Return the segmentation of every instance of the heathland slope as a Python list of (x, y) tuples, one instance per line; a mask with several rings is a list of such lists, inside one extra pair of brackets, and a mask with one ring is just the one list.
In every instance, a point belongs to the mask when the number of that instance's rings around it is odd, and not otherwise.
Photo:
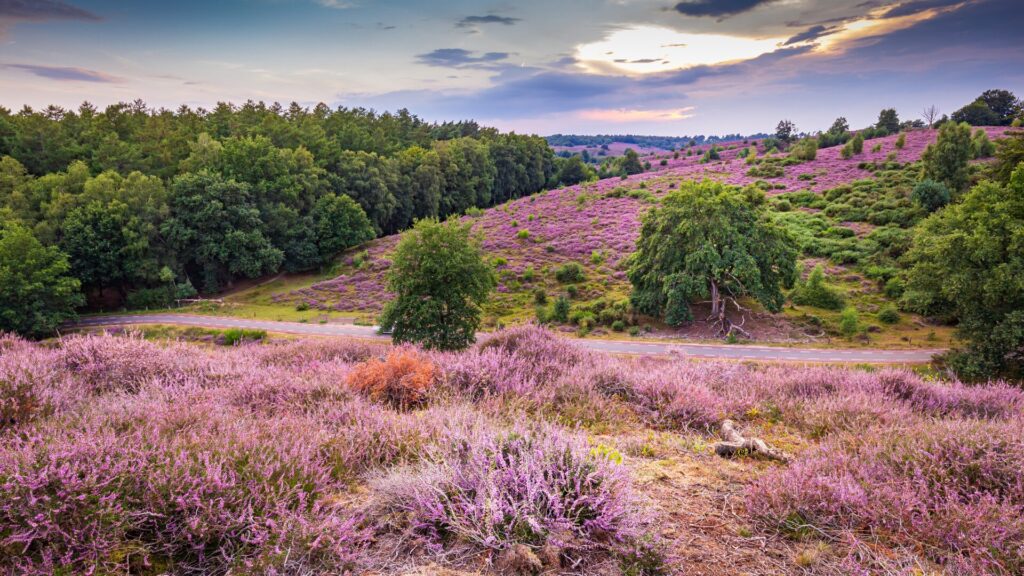
[[(863, 314), (872, 314), (887, 302), (880, 285), (851, 267), (859, 252), (865, 255), (910, 228), (920, 216), (908, 201), (914, 179), (908, 178), (926, 146), (935, 140), (936, 131), (923, 129), (866, 141), (863, 152), (844, 159), (839, 146), (819, 150), (813, 160), (798, 162), (780, 154), (768, 154), (758, 142), (740, 142), (713, 148), (709, 146), (653, 157), (650, 171), (620, 179), (612, 178), (540, 193), (464, 216), (482, 236), (484, 248), (492, 258), (500, 275), (497, 290), (486, 310), (490, 326), (531, 320), (535, 306), (567, 293), (582, 316), (589, 313), (598, 323), (601, 310), (622, 301), (629, 293), (626, 258), (634, 251), (642, 213), (682, 181), (708, 178), (735, 185), (758, 185), (769, 195), (794, 200), (772, 204), (780, 212), (797, 203), (798, 211), (779, 216), (806, 244), (827, 243), (827, 247), (801, 245), (807, 264), (822, 262), (821, 257), (832, 258), (826, 269), (857, 303)], [(384, 282), (390, 255), (400, 237), (396, 235), (379, 239), (343, 257), (335, 275), (296, 287), (295, 280), (285, 279), (240, 296), (236, 301), (342, 313), (371, 320), (390, 298)], [(819, 322), (790, 314), (752, 319), (756, 338), (767, 340), (813, 340), (828, 336)], [(932, 347), (945, 342), (949, 333), (908, 317), (894, 326), (879, 322), (874, 328), (889, 345), (913, 345), (914, 341)], [(853, 185), (853, 197), (878, 182), (882, 199), (853, 215), (846, 211), (829, 212), (826, 205), (811, 208), (807, 198), (830, 197), (826, 192), (842, 192)], [(555, 278), (557, 270), (567, 264), (579, 264), (584, 274), (571, 288)], [(907, 215), (902, 222), (880, 221), (886, 228), (880, 231), (877, 211), (890, 210), (895, 203)], [(695, 337), (710, 337), (696, 325), (683, 334)], [(998, 138), (1005, 128), (986, 128), (991, 138)], [(829, 322), (829, 312), (815, 311), (813, 315)]]

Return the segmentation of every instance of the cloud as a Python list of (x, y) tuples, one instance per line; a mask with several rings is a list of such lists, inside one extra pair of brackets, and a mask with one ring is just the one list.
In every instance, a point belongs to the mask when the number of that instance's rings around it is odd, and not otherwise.
[(579, 111), (577, 115), (580, 119), (617, 123), (627, 122), (676, 121), (688, 119), (693, 117), (695, 108), (691, 106), (681, 108), (659, 109), (630, 109), (626, 108), (608, 109), (588, 109)]
[(477, 56), (475, 52), (457, 48), (445, 48), (435, 50), (431, 52), (418, 55), (417, 62), (432, 66), (458, 68), (469, 68), (473, 67), (484, 68), (491, 68), (509, 58), (510, 54), (506, 52), (488, 52)]
[(347, 9), (352, 8), (356, 6), (355, 2), (347, 0), (316, 0), (316, 2), (322, 6), (329, 8), (336, 9)]
[(840, 29), (840, 26), (832, 26), (816, 25), (806, 30), (791, 37), (782, 44), (786, 46), (814, 40), (832, 33)]
[(927, 10), (948, 8), (959, 5), (966, 4), (966, 0), (915, 0), (907, 2), (903, 2), (885, 11), (882, 17), (887, 18), (894, 18), (913, 15)]
[(0, 20), (6, 20), (40, 22), (50, 20), (73, 20), (98, 21), (102, 19), (93, 13), (58, 0), (0, 0)]
[(73, 81), (103, 83), (117, 83), (123, 81), (123, 79), (101, 72), (77, 67), (66, 67), (20, 64), (7, 64), (6, 68), (25, 71), (43, 78), (59, 81)]
[(483, 24), (498, 24), (507, 26), (511, 26), (521, 21), (522, 19), (497, 15), (486, 15), (484, 16), (468, 16), (463, 18), (456, 23), (456, 27), (461, 28), (468, 28)]
[(751, 10), (762, 4), (767, 4), (776, 0), (689, 0), (677, 3), (674, 10), (684, 15), (700, 17), (707, 16), (722, 18)]

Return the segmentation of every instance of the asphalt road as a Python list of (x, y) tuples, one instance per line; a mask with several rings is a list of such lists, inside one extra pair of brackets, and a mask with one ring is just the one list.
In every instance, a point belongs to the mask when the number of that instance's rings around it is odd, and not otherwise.
[[(935, 349), (899, 350), (791, 348), (750, 345), (731, 345), (641, 342), (612, 340), (580, 339), (573, 342), (584, 348), (609, 353), (656, 356), (675, 355), (686, 357), (741, 360), (780, 361), (818, 363), (836, 363), (908, 364), (929, 362), (933, 355), (944, 351)], [(259, 329), (274, 332), (316, 336), (356, 337), (385, 340), (389, 337), (377, 335), (375, 327), (344, 324), (315, 324), (182, 314), (152, 314), (93, 317), (83, 319), (72, 327), (119, 326), (135, 324), (170, 324), (222, 329), (227, 328)]]

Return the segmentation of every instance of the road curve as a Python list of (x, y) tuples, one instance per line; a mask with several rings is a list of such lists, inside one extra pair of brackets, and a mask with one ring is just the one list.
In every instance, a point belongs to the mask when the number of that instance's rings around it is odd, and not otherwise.
[[(594, 340), (580, 339), (572, 342), (586, 349), (609, 353), (652, 356), (675, 355), (686, 357), (718, 359), (823, 363), (915, 364), (930, 362), (933, 356), (944, 351), (937, 349), (898, 350), (793, 348), (750, 345), (731, 345), (639, 342), (616, 340)], [(170, 324), (222, 329), (228, 328), (257, 329), (275, 332), (315, 336), (355, 337), (385, 340), (389, 337), (377, 335), (375, 327), (346, 324), (316, 324), (183, 314), (147, 314), (93, 317), (85, 318), (68, 327), (78, 328), (140, 324)]]

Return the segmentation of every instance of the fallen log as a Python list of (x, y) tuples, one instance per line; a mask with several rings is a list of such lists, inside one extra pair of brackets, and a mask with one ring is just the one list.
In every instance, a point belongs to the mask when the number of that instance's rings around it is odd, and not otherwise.
[(760, 454), (770, 459), (786, 462), (790, 459), (789, 455), (782, 451), (772, 447), (760, 438), (753, 437), (749, 438), (743, 436), (737, 429), (733, 421), (726, 419), (721, 426), (721, 435), (724, 440), (714, 445), (715, 453), (722, 457), (729, 458), (744, 450), (752, 454)]

